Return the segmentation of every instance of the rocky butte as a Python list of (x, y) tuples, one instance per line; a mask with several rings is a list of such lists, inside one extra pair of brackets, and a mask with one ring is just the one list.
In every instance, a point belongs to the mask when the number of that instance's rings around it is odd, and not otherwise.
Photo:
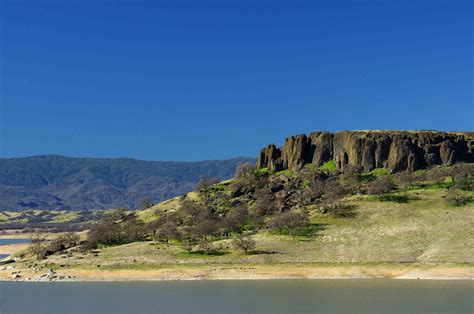
[(277, 171), (289, 169), (295, 171), (300, 169), (307, 164), (314, 164), (318, 167), (329, 161), (333, 160), (337, 169), (342, 171), (351, 167), (355, 167), (367, 172), (376, 168), (387, 168), (394, 172), (403, 171), (413, 171), (427, 168), (437, 165), (452, 165), (459, 162), (474, 162), (474, 132), (405, 131), (341, 131), (336, 133), (326, 132), (315, 132), (307, 136), (303, 134), (290, 137), (286, 139), (282, 147), (278, 148), (272, 144), (261, 150), (257, 163), (257, 168), (268, 168), (273, 171)]

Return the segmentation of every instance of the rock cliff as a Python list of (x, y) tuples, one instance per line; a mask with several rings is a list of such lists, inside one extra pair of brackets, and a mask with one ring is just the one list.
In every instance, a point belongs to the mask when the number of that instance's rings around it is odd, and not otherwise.
[(306, 164), (311, 163), (320, 166), (333, 159), (337, 169), (342, 170), (352, 167), (357, 167), (367, 171), (377, 168), (387, 168), (394, 172), (407, 170), (411, 171), (427, 168), (436, 165), (451, 165), (458, 162), (474, 162), (474, 132), (448, 132), (426, 131), (342, 131), (333, 133), (327, 132), (314, 132), (308, 136), (303, 134), (290, 137), (286, 139), (281, 149), (272, 144), (261, 150), (257, 163), (257, 168), (268, 168), (275, 171), (288, 169), (293, 170), (299, 170)]

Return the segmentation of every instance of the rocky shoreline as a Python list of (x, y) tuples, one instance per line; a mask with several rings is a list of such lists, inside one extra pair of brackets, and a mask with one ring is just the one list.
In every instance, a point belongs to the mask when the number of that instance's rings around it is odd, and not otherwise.
[(155, 269), (108, 269), (78, 268), (56, 269), (35, 266), (35, 265), (24, 268), (12, 264), (0, 267), (0, 281), (49, 282), (92, 281), (160, 281), (183, 280), (266, 280), (307, 279), (313, 280), (324, 279), (397, 279), (402, 280), (409, 279), (432, 280), (473, 280), (474, 267), (470, 265), (455, 266), (451, 265), (399, 265), (401, 264), (375, 266), (371, 265), (283, 265), (230, 265), (195, 267), (191, 266), (187, 268), (181, 265), (176, 267), (161, 267), (157, 264)]

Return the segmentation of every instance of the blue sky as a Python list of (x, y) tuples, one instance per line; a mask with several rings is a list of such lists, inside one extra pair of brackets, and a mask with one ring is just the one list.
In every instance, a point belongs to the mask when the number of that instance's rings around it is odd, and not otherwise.
[(195, 160), (228, 158), (236, 156), (256, 156), (260, 148), (270, 143), (281, 144), (286, 136), (318, 130), (371, 129), (414, 129), (473, 130), (473, 9), (471, 1), (404, 0), (352, 1), (124, 1), (103, 0), (91, 1), (50, 1), (0, 0), (0, 157), (11, 157), (44, 154), (102, 157), (131, 157), (149, 160)]

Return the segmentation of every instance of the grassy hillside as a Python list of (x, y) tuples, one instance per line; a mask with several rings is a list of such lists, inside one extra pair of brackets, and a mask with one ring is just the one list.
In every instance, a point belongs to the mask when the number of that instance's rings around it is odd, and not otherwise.
[[(283, 235), (268, 231), (261, 231), (251, 236), (256, 242), (256, 252), (248, 255), (232, 249), (230, 239), (216, 240), (215, 244), (222, 244), (224, 249), (222, 254), (209, 255), (185, 252), (177, 240), (169, 243), (151, 242), (140, 242), (103, 248), (100, 257), (94, 262), (115, 267), (133, 260), (147, 264), (189, 264), (212, 263), (224, 264), (285, 263), (402, 263), (474, 263), (474, 247), (472, 241), (474, 237), (474, 208), (472, 204), (458, 207), (446, 205), (443, 199), (445, 192), (439, 189), (425, 189), (409, 191), (410, 202), (404, 203), (380, 201), (367, 196), (354, 196), (348, 201), (357, 208), (357, 216), (350, 218), (334, 217), (314, 212), (310, 218), (312, 231), (309, 235), (301, 236)], [(83, 259), (76, 260), (72, 257), (71, 263), (83, 263)], [(473, 198), (474, 192), (467, 192)]]
[[(250, 220), (251, 214), (265, 195), (258, 190), (248, 189), (249, 180), (246, 176), (209, 186), (200, 191), (166, 201), (138, 213), (137, 219), (146, 222), (148, 232), (143, 240), (120, 244), (100, 244), (97, 249), (90, 251), (74, 248), (48, 256), (40, 265), (47, 263), (49, 268), (62, 265), (71, 271), (94, 276), (98, 273), (125, 271), (121, 276), (132, 275), (128, 271), (147, 271), (173, 268), (178, 272), (195, 268), (208, 271), (212, 269), (256, 269), (260, 272), (269, 272), (292, 265), (303, 271), (309, 271), (315, 267), (338, 267), (343, 264), (349, 267), (363, 267), (365, 272), (377, 268), (383, 274), (395, 276), (397, 265), (418, 265), (417, 267), (430, 267), (434, 265), (448, 265), (470, 269), (474, 262), (473, 230), (474, 220), (474, 193), (471, 188), (473, 181), (472, 174), (464, 178), (465, 188), (457, 188), (456, 192), (464, 201), (460, 204), (453, 203), (451, 197), (455, 185), (449, 175), (451, 168), (444, 168), (444, 176), (436, 181), (427, 180), (431, 173), (424, 171), (418, 172), (406, 191), (400, 187), (386, 193), (371, 195), (367, 193), (371, 183), (386, 175), (386, 171), (378, 169), (369, 173), (357, 174), (359, 190), (347, 193), (328, 204), (325, 199), (329, 191), (325, 191), (319, 198), (308, 204), (303, 200), (292, 204), (291, 195), (300, 195), (317, 188), (304, 180), (306, 174), (283, 172), (269, 175), (263, 190), (276, 197), (268, 200), (267, 207), (281, 208), (285, 212), (306, 210), (308, 221), (295, 232), (288, 228), (273, 228), (274, 218), (282, 214), (277, 211), (264, 216), (262, 227), (255, 228)], [(156, 237), (155, 231), (163, 228), (160, 219), (182, 213), (183, 205), (187, 201), (204, 204), (215, 209), (223, 219), (232, 212), (232, 207), (244, 204), (250, 209), (242, 230), (228, 235), (219, 232), (207, 234), (207, 241), (213, 249), (207, 252), (197, 242), (189, 251), (183, 244), (185, 240), (177, 235), (167, 241)], [(255, 241), (255, 246), (246, 253), (234, 245), (240, 231), (246, 238)], [(350, 178), (341, 174), (334, 174), (324, 178), (325, 182), (333, 180), (348, 182)], [(289, 195), (286, 203), (279, 203), (277, 193)], [(25, 254), (23, 265), (30, 265), (32, 257)], [(283, 189), (275, 188), (277, 182), (285, 182)], [(251, 175), (261, 176), (266, 170), (259, 170)], [(342, 202), (345, 206), (339, 208), (333, 204)], [(127, 218), (118, 224), (125, 224), (131, 218)], [(316, 174), (321, 170), (311, 169)]]

